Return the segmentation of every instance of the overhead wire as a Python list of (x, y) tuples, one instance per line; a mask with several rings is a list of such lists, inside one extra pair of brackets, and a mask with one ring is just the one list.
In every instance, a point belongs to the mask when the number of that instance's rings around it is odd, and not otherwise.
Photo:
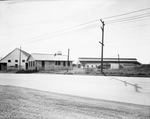
[(69, 34), (78, 32), (92, 28), (97, 27), (98, 27), (99, 24), (97, 23), (98, 24), (93, 24), (86, 26), (75, 29), (68, 30), (60, 31), (53, 32), (45, 35), (45, 34), (38, 37), (34, 37), (34, 38), (28, 40), (15, 42), (8, 44), (6, 45), (8, 46), (14, 44), (20, 44), (24, 43), (25, 44), (30, 42), (30, 43), (39, 41), (40, 40), (44, 40), (48, 38), (50, 38), (62, 36), (69, 33)]
[[(29, 39), (23, 42), (26, 42), (24, 43), (31, 42), (32, 42), (47, 38), (52, 37), (56, 36), (55, 37), (68, 33), (72, 33), (81, 31), (96, 27), (99, 25), (100, 25), (100, 19), (95, 19), (97, 20), (94, 20), (84, 23), (74, 26), (63, 29), (61, 29), (57, 31), (45, 34), (43, 34), (39, 36)], [(138, 13), (140, 12), (149, 10), (150, 8), (146, 8), (144, 9), (143, 9), (135, 11), (122, 14), (118, 15), (116, 15), (108, 17), (103, 18), (102, 17), (103, 21), (104, 19), (106, 24), (110, 24), (122, 22), (125, 22), (137, 20), (145, 17), (149, 17), (150, 15), (150, 13), (146, 13), (133, 16), (131, 16), (123, 18), (119, 18), (118, 17), (129, 15), (133, 14), (134, 13)], [(119, 19), (108, 20), (111, 19), (113, 19), (111, 18), (117, 18)], [(95, 23), (98, 22), (97, 24)]]
[[(57, 35), (65, 33), (70, 33), (77, 32), (89, 29), (94, 27), (98, 27), (96, 26), (101, 24), (100, 23), (98, 24), (91, 24), (93, 25), (89, 24), (92, 23), (100, 21), (100, 19), (95, 19), (97, 20), (93, 20), (79, 25), (75, 26), (60, 30), (47, 34), (45, 34), (43, 35), (38, 38), (38, 40), (42, 38), (40, 37), (44, 38), (42, 36), (49, 36), (47, 37), (51, 36), (50, 37), (54, 35)], [(123, 22), (131, 20), (135, 20), (141, 18), (147, 17), (150, 16), (150, 13), (147, 13), (143, 14), (134, 16), (126, 17), (127, 18), (122, 18), (114, 20), (106, 21), (106, 24), (109, 24), (119, 22)], [(146, 8), (148, 9), (144, 9), (128, 13), (127, 12), (126, 15), (128, 14), (135, 13), (141, 11), (147, 10), (150, 9), (150, 8)], [(122, 14), (123, 15), (118, 15), (104, 18), (104, 19), (113, 18), (111, 17), (116, 17), (124, 15), (126, 14)], [(89, 26), (84, 26), (87, 25)], [(32, 38), (35, 39), (37, 38)]]
[[(85, 25), (87, 25), (91, 23), (98, 22), (101, 20), (99, 19), (95, 19), (97, 20), (94, 20), (84, 23), (71, 27), (70, 27), (63, 29), (50, 33), (41, 35), (41, 36), (38, 37), (42, 37), (43, 36), (57, 34), (58, 32), (58, 34), (62, 32), (65, 32), (70, 30), (73, 31), (71, 30), (75, 28), (82, 29), (77, 27), (83, 27), (81, 26), (85, 27)], [(118, 15), (111, 16), (109, 17), (105, 17), (101, 19), (108, 19), (122, 16), (135, 13), (143, 11), (149, 10), (150, 8), (147, 8), (143, 9), (135, 11), (122, 14)], [(112, 21), (108, 21), (106, 22), (110, 22)], [(144, 17), (146, 17), (145, 15)], [(122, 19), (118, 19), (120, 20)], [(124, 18), (123, 20), (125, 20)], [(90, 26), (92, 25), (88, 25)], [(142, 13), (142, 15), (143, 15), (143, 14)], [(135, 16), (134, 15), (134, 17), (135, 17)], [(142, 17), (142, 16), (141, 15), (141, 17)], [(119, 21), (119, 22), (120, 22), (121, 21)], [(91, 27), (89, 27), (89, 28), (90, 28)], [(33, 39), (34, 39), (34, 38), (33, 37)]]
[(62, 36), (69, 33), (69, 34), (78, 32), (92, 28), (97, 27), (98, 27), (98, 24), (93, 24), (91, 25), (85, 26), (77, 29), (73, 29), (68, 31), (58, 32), (57, 32), (50, 34), (45, 35), (47, 36), (36, 38), (32, 38), (32, 42), (38, 41), (42, 39), (45, 40), (43, 39), (57, 37)]
[(101, 18), (104, 20), (105, 19), (109, 19), (117, 17), (123, 16), (135, 13), (143, 11), (150, 10), (150, 8), (144, 8), (146, 9), (142, 9), (130, 12), (118, 15), (110, 16), (111, 17), (107, 17)]
[(120, 22), (124, 22), (134, 20), (141, 19), (147, 17), (149, 17), (150, 15), (150, 13), (145, 13), (147, 14), (138, 15), (124, 18), (117, 19), (113, 20), (105, 21), (106, 24), (116, 23)]
[[(95, 22), (97, 21), (98, 22), (99, 19), (97, 20), (90, 21), (79, 25), (73, 26), (72, 27), (69, 27), (64, 29), (61, 29), (56, 31), (55, 32), (47, 33), (47, 34), (42, 34), (42, 35), (32, 38), (29, 40), (40, 39), (44, 37), (50, 36), (50, 37), (57, 35), (59, 36), (59, 34), (63, 34), (64, 33), (65, 34), (66, 32), (71, 32), (71, 31), (80, 31), (80, 29), (84, 28), (84, 27), (87, 27), (85, 25)], [(91, 25), (88, 25), (90, 27)], [(93, 25), (93, 24), (92, 24)], [(77, 28), (78, 27), (78, 28)]]

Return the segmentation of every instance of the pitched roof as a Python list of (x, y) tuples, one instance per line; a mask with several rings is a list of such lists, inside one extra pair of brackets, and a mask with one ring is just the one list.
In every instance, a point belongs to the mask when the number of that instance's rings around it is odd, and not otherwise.
[[(31, 55), (25, 51), (24, 51), (21, 49), (22, 50), (20, 51), (28, 57)], [(16, 49), (18, 49), (21, 50), (19, 48)]]
[[(86, 58), (82, 57), (78, 59), (81, 61), (101, 61), (101, 58)], [(137, 61), (137, 59), (135, 58), (119, 58), (120, 61)], [(103, 58), (103, 61), (118, 61), (118, 58)]]
[[(34, 60), (47, 61), (67, 61), (68, 57), (67, 55), (63, 55), (51, 54), (42, 54), (38, 53), (35, 53), (31, 54), (29, 58), (26, 60), (30, 60), (28, 59), (33, 58)], [(69, 61), (74, 61), (70, 59), (69, 59)]]
[[(103, 58), (103, 61), (104, 63), (107, 62), (115, 63), (119, 61), (119, 62), (124, 63), (135, 63), (140, 64), (137, 60), (136, 58), (118, 58), (120, 59), (116, 58)], [(78, 59), (80, 60), (78, 61), (83, 62), (94, 62), (98, 63), (101, 62), (101, 58), (90, 58), (82, 57)]]
[[(11, 54), (13, 52), (16, 50), (20, 50), (19, 48), (16, 48), (8, 54), (0, 60), (1, 61)], [(28, 57), (30, 56), (30, 54), (26, 52), (21, 49), (21, 51), (22, 53)]]

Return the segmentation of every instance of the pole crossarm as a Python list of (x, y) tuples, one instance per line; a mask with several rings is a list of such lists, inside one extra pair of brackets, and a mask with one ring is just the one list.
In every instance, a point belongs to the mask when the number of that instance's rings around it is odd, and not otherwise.
[(104, 29), (105, 28), (101, 27), (101, 30), (104, 31)]
[(104, 46), (104, 44), (103, 43), (99, 41), (100, 44)]
[(105, 26), (104, 21), (103, 22), (101, 18), (100, 21), (102, 22), (103, 26)]

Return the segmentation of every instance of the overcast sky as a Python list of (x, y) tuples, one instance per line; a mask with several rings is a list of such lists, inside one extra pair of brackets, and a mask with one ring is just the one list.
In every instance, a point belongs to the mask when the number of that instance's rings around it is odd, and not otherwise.
[[(142, 63), (150, 63), (150, 9), (150, 0), (13, 0), (11, 1), (0, 1), (0, 57), (3, 57), (17, 47), (20, 47), (25, 51), (29, 53), (44, 53), (53, 54), (59, 51), (63, 54), (67, 54), (68, 47), (70, 50), (70, 56), (76, 61), (80, 57), (101, 57), (101, 46), (98, 41), (101, 41), (102, 34), (101, 27), (102, 25), (99, 19), (103, 19), (105, 23), (104, 50), (104, 58), (117, 58), (119, 53), (120, 58), (137, 58), (138, 61)], [(122, 19), (118, 22), (113, 23), (112, 21)], [(115, 17), (109, 18), (107, 17), (122, 15)]]

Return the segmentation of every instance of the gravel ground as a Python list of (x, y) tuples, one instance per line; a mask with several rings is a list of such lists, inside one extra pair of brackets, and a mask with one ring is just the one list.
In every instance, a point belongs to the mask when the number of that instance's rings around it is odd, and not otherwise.
[(9, 86), (1, 86), (0, 84), (0, 119), (150, 119), (150, 107), (148, 106), (144, 106), (132, 104), (116, 102), (110, 101), (93, 99), (74, 96), (60, 94), (35, 90), (24, 88)]

